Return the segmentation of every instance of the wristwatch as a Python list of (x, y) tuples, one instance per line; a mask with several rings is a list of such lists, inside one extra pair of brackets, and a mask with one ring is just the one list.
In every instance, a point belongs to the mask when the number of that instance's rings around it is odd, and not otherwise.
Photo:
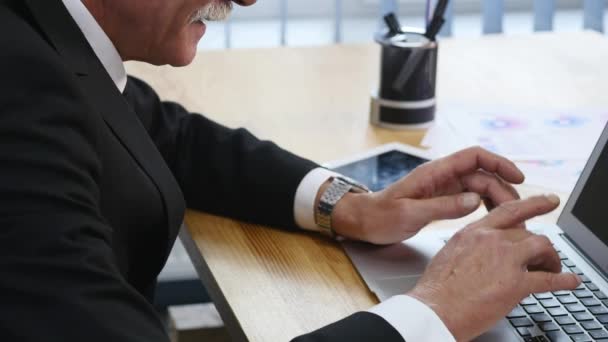
[(371, 192), (366, 186), (355, 181), (347, 177), (341, 176), (332, 177), (329, 187), (324, 192), (321, 197), (318, 205), (315, 211), (315, 221), (320, 230), (320, 232), (332, 238), (337, 237), (333, 229), (331, 216), (336, 205), (348, 192), (359, 193), (369, 193)]

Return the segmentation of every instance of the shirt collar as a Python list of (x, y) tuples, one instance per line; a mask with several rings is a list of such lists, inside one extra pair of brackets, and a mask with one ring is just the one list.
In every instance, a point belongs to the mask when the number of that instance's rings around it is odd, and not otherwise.
[(80, 0), (62, 0), (65, 6), (83, 33), (90, 46), (121, 93), (124, 92), (127, 82), (127, 74), (122, 60), (116, 48), (110, 39), (99, 25), (95, 19), (85, 6)]

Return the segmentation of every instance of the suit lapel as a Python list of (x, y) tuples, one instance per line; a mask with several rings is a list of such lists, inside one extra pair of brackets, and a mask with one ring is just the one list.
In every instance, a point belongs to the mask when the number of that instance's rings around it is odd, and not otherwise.
[[(109, 75), (105, 70), (76, 24), (65, 8), (60, 0), (26, 0), (34, 16), (51, 43), (79, 77), (85, 93), (89, 98), (93, 107), (100, 111), (106, 123), (139, 165), (155, 184), (162, 195), (168, 219), (169, 237), (175, 237), (182, 222), (185, 206), (180, 188), (164, 160), (137, 116), (117, 88)], [(167, 247), (171, 246), (173, 242), (171, 238)]]

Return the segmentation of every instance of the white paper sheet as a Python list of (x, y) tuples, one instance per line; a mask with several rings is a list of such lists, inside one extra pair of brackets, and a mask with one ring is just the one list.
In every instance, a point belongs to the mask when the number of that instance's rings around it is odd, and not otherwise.
[(496, 153), (515, 159), (587, 159), (608, 120), (608, 110), (585, 110), (537, 111), (525, 109), (465, 109), (462, 108), (451, 110), (445, 115), (445, 119), (466, 147), (478, 145)]
[(449, 110), (438, 113), (436, 124), (430, 128), (421, 144), (431, 150), (436, 156), (444, 156), (470, 146), (478, 145), (514, 160), (526, 176), (526, 183), (561, 192), (571, 192), (608, 119), (608, 110), (594, 109), (552, 111), (546, 110), (491, 108), (469, 108), (461, 106), (451, 106)]
[(425, 136), (421, 142), (421, 146), (429, 149), (434, 156), (438, 157), (442, 157), (467, 147), (465, 139), (460, 138), (444, 118), (437, 118), (433, 126), (429, 128)]
[(547, 189), (566, 193), (570, 193), (573, 189), (577, 181), (585, 166), (586, 160), (519, 160), (515, 161), (517, 166), (522, 170), (526, 177), (525, 183), (542, 187)]

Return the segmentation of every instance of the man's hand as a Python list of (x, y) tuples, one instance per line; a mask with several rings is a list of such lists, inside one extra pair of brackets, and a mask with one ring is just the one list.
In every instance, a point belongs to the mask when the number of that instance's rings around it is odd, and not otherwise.
[(560, 260), (548, 237), (533, 234), (522, 228), (510, 228), (520, 226), (525, 220), (554, 210), (559, 205), (559, 198), (551, 195), (504, 203), (492, 211), (483, 219), (470, 225), (458, 232), (434, 258), (419, 282), (409, 295), (425, 303), (435, 311), (458, 341), (469, 341), (489, 329), (507, 314), (525, 297), (533, 293), (574, 289), (580, 284), (580, 278), (572, 273), (562, 273)]
[(332, 215), (333, 227), (337, 234), (349, 238), (379, 244), (388, 244), (402, 241), (414, 235), (422, 228), (433, 220), (457, 218), (470, 214), (478, 208), (483, 198), (489, 210), (505, 202), (519, 199), (519, 195), (512, 185), (522, 183), (525, 177), (514, 163), (504, 158), (480, 148), (470, 148), (449, 156), (425, 164), (417, 168), (407, 176), (383, 191), (372, 194), (347, 194), (336, 206)]

